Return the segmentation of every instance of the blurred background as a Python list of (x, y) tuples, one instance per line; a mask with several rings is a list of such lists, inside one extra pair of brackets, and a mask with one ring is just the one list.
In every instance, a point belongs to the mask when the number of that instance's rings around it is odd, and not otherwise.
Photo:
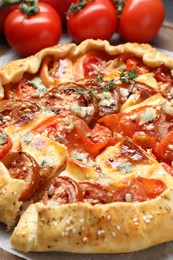
[(168, 21), (173, 23), (173, 0), (163, 0), (163, 2), (166, 8), (166, 18), (164, 18)]

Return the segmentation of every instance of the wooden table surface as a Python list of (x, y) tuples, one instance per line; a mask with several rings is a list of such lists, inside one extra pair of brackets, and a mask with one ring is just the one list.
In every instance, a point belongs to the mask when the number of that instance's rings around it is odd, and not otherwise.
[[(170, 23), (165, 21), (158, 35), (151, 43), (152, 45), (162, 49), (165, 49), (169, 51), (173, 51), (173, 45), (172, 41), (173, 37), (173, 24)], [(0, 248), (0, 260), (18, 260), (23, 259), (9, 253), (5, 251)], [(5, 41), (0, 39), (0, 56), (7, 52), (9, 49), (9, 47)], [(122, 42), (122, 40), (120, 39), (118, 39), (118, 43)]]

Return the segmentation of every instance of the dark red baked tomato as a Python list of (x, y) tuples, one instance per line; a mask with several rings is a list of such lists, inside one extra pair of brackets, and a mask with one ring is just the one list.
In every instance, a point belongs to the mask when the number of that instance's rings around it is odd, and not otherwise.
[(11, 99), (9, 100), (2, 100), (0, 103), (0, 127), (3, 128), (7, 127), (10, 124), (14, 123), (20, 125), (20, 126), (28, 121), (32, 120), (33, 116), (34, 117), (36, 110), (37, 112), (40, 108), (37, 104), (27, 101), (23, 101)]
[(20, 179), (25, 181), (25, 185), (20, 197), (20, 200), (25, 201), (31, 197), (34, 193), (36, 189), (39, 179), (39, 167), (37, 163), (34, 158), (30, 155), (24, 152), (12, 152), (8, 154), (2, 159), (2, 163), (5, 165), (9, 172), (12, 178)]
[(128, 0), (125, 2), (125, 6), (122, 12), (119, 25), (120, 31), (121, 36), (127, 41), (142, 43), (150, 42), (157, 34), (159, 31), (163, 22), (165, 15), (165, 10), (163, 2), (160, 0), (139, 0), (141, 1), (133, 0)]
[(166, 136), (161, 139), (160, 143), (156, 146), (155, 153), (156, 156), (159, 161), (162, 161), (168, 163), (170, 165), (172, 164), (173, 160), (173, 131), (170, 131)]
[(15, 10), (10, 13), (7, 18), (5, 22), (5, 35), (10, 46), (17, 52), (23, 56), (28, 56), (34, 54), (44, 48), (52, 46), (56, 44), (59, 40), (61, 36), (62, 28), (61, 21), (59, 16), (55, 9), (49, 5), (43, 3), (39, 3), (38, 8), (39, 6), (39, 11), (33, 15), (28, 15), (20, 10)]
[(173, 84), (173, 76), (170, 69), (165, 67), (166, 66), (162, 65), (161, 66), (154, 70), (155, 77), (158, 82), (169, 83)]
[(54, 203), (63, 204), (74, 203), (78, 202), (83, 201), (83, 195), (82, 190), (78, 182), (71, 178), (66, 176), (59, 176), (58, 178), (57, 176), (49, 187), (48, 191), (46, 191), (44, 195), (42, 200), (45, 205), (49, 203)]
[(83, 193), (83, 198), (84, 202), (90, 203), (91, 205), (100, 204), (105, 204), (109, 203), (114, 202), (114, 197), (112, 192), (108, 189), (102, 185), (98, 184), (100, 183), (96, 183), (89, 181), (83, 181), (79, 183), (82, 189)]
[(94, 1), (90, 0), (82, 3), (82, 5), (80, 0), (76, 0), (73, 6), (68, 13), (67, 25), (68, 31), (71, 36), (75, 42), (80, 42), (86, 39), (109, 39), (117, 29), (117, 16), (116, 9), (114, 5), (111, 1), (107, 0), (96, 0)]
[(86, 88), (82, 85), (74, 83), (65, 83), (57, 86), (52, 89), (51, 89), (45, 94), (41, 100), (41, 104), (46, 107), (54, 111), (61, 110), (65, 111), (81, 118), (91, 127), (94, 125), (99, 116), (98, 100), (97, 99), (94, 95), (89, 94)]

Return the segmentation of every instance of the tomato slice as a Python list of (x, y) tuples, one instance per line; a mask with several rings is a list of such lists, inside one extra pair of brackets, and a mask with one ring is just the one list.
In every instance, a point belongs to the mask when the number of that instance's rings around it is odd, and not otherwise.
[(25, 74), (24, 76), (19, 82), (15, 83), (11, 83), (7, 84), (4, 86), (5, 94), (5, 99), (17, 99), (35, 101), (39, 100), (39, 99), (43, 94), (47, 92), (47, 89), (42, 82), (41, 78), (40, 78), (35, 75), (34, 76), (29, 74)]
[(42, 200), (45, 205), (46, 205), (49, 203), (57, 203), (61, 205), (62, 204), (74, 203), (78, 202), (83, 201), (83, 197), (82, 190), (78, 182), (71, 178), (67, 176), (60, 176), (55, 178), (53, 183), (50, 186), (48, 191), (46, 191), (44, 195)]
[(102, 70), (103, 66), (105, 62), (100, 58), (96, 56), (88, 56), (90, 57), (86, 57), (86, 60), (85, 58), (83, 62), (84, 72), (84, 76), (88, 78), (94, 78), (98, 75), (100, 70)]
[(26, 183), (21, 195), (20, 198), (21, 201), (25, 201), (29, 199), (34, 193), (37, 187), (39, 179), (39, 169), (40, 169), (37, 163), (33, 157), (28, 154), (24, 152), (12, 152), (8, 154), (2, 159), (2, 163), (5, 165), (9, 172), (12, 178), (24, 180), (25, 182)]
[(170, 165), (172, 164), (173, 160), (173, 131), (170, 131), (166, 136), (161, 139), (160, 143), (156, 146), (155, 153), (156, 156), (159, 161), (162, 161)]
[(151, 149), (154, 151), (156, 146), (156, 142), (155, 138), (152, 137), (148, 135), (143, 132), (138, 132), (134, 133), (132, 140), (133, 142), (143, 148), (144, 150)]
[(83, 199), (84, 201), (89, 203), (92, 205), (101, 204), (99, 203), (104, 204), (114, 202), (114, 198), (113, 194), (110, 190), (103, 186), (97, 183), (87, 181), (83, 181), (79, 183), (83, 191)]
[(173, 176), (173, 166), (171, 166), (164, 162), (161, 163), (161, 164), (164, 169), (172, 176)]
[(120, 133), (121, 131), (121, 129), (119, 123), (119, 116), (116, 114), (111, 114), (113, 115), (108, 115), (100, 118), (98, 121), (98, 122), (100, 125), (104, 125), (105, 126), (111, 130), (112, 134), (116, 133)]
[(141, 74), (148, 73), (150, 71), (148, 67), (140, 60), (134, 57), (132, 57), (126, 60), (126, 68), (127, 70), (131, 70), (136, 69), (138, 74), (140, 75)]
[(64, 144), (67, 148), (69, 152), (73, 150), (74, 149), (79, 149), (79, 148), (84, 146), (83, 141), (88, 132), (90, 132), (90, 129), (85, 122), (81, 119), (72, 115), (68, 114), (60, 114), (51, 117), (43, 121), (35, 127), (32, 130), (32, 132), (41, 134), (45, 132), (49, 138), (50, 138), (60, 143)]
[(102, 126), (98, 124), (97, 123), (93, 129), (92, 129), (90, 133), (87, 134), (88, 138), (87, 136), (84, 140), (84, 144), (85, 150), (86, 151), (91, 155), (95, 156), (99, 154), (104, 149), (108, 146), (115, 144), (113, 137), (112, 138), (112, 133), (110, 129), (104, 126)]
[(14, 123), (21, 125), (25, 123), (33, 118), (35, 114), (40, 108), (37, 104), (27, 101), (13, 100), (15, 99), (11, 100), (5, 100), (1, 101), (0, 106), (0, 127), (3, 128), (7, 127), (10, 124)]
[(167, 69), (164, 65), (162, 65), (155, 70), (154, 71), (155, 77), (158, 82), (169, 83), (173, 84), (173, 77), (171, 73), (171, 71), (168, 67)]
[(11, 139), (7, 133), (5, 133), (1, 128), (0, 130), (0, 159), (1, 159), (10, 151), (12, 147), (12, 143)]
[(120, 126), (124, 134), (125, 135), (131, 137), (129, 138), (133, 138), (133, 135), (138, 132), (142, 132), (147, 135), (150, 136), (157, 141), (159, 141), (166, 135), (167, 135), (173, 126), (172, 123), (172, 116), (171, 116), (167, 114), (161, 109), (160, 110), (154, 107), (150, 106), (143, 106), (145, 107), (140, 107), (136, 109), (135, 109), (128, 113), (123, 115), (122, 116), (120, 120)]
[(166, 190), (166, 184), (162, 181), (158, 179), (150, 179), (139, 176), (135, 177), (126, 178), (120, 182), (120, 184), (116, 187), (112, 188), (112, 193), (113, 191), (115, 201), (119, 201), (136, 202), (141, 202), (152, 199), (156, 198), (158, 196)]
[(94, 95), (89, 94), (87, 89), (85, 89), (83, 85), (79, 84), (71, 83), (65, 83), (57, 86), (59, 87), (55, 87), (48, 92), (48, 93), (44, 95), (42, 101), (41, 99), (41, 104), (46, 107), (54, 111), (59, 111), (61, 110), (66, 111), (75, 115), (83, 119), (89, 126), (93, 126), (98, 118), (99, 116), (98, 100), (97, 99)]
[(102, 76), (101, 76), (96, 79), (89, 79), (79, 80), (78, 82), (86, 88), (88, 93), (91, 95), (96, 97), (98, 101), (99, 113), (99, 118), (103, 117), (104, 116), (112, 114), (117, 113), (120, 111), (120, 99), (121, 97), (119, 89), (114, 83), (112, 80), (108, 81), (103, 79)]

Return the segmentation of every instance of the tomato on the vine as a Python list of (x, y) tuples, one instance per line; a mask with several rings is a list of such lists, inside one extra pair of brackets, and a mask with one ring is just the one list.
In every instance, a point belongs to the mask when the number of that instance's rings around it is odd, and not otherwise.
[(4, 28), (5, 20), (10, 12), (11, 12), (10, 8), (5, 8), (1, 10), (0, 11), (0, 35), (4, 34)]
[(41, 0), (39, 1), (50, 5), (57, 11), (60, 16), (62, 23), (65, 24), (66, 22), (66, 14), (71, 4), (72, 3), (76, 1), (74, 0)]
[(119, 24), (121, 36), (127, 41), (142, 43), (150, 42), (157, 34), (159, 31), (163, 22), (165, 15), (165, 9), (163, 4), (161, 0), (142, 0), (138, 1), (134, 0), (127, 0), (123, 9), (120, 19), (120, 24)]
[(56, 44), (59, 40), (61, 36), (62, 30), (62, 26), (60, 18), (58, 14), (52, 6), (45, 4), (39, 3), (38, 8), (39, 8), (38, 12), (32, 15), (28, 15), (22, 11), (18, 9), (11, 12), (8, 16), (5, 22), (5, 35), (10, 46), (17, 52), (23, 56), (27, 56), (32, 55), (44, 48), (52, 46)]
[(83, 0), (76, 0), (74, 5), (72, 5), (68, 12), (69, 13), (67, 21), (67, 28), (69, 33), (74, 41), (78, 43), (89, 38), (96, 39), (108, 40), (113, 35), (117, 28), (117, 24), (118, 22), (116, 8), (114, 4), (109, 0), (96, 0), (92, 1), (92, 0), (85, 1), (86, 5)]

